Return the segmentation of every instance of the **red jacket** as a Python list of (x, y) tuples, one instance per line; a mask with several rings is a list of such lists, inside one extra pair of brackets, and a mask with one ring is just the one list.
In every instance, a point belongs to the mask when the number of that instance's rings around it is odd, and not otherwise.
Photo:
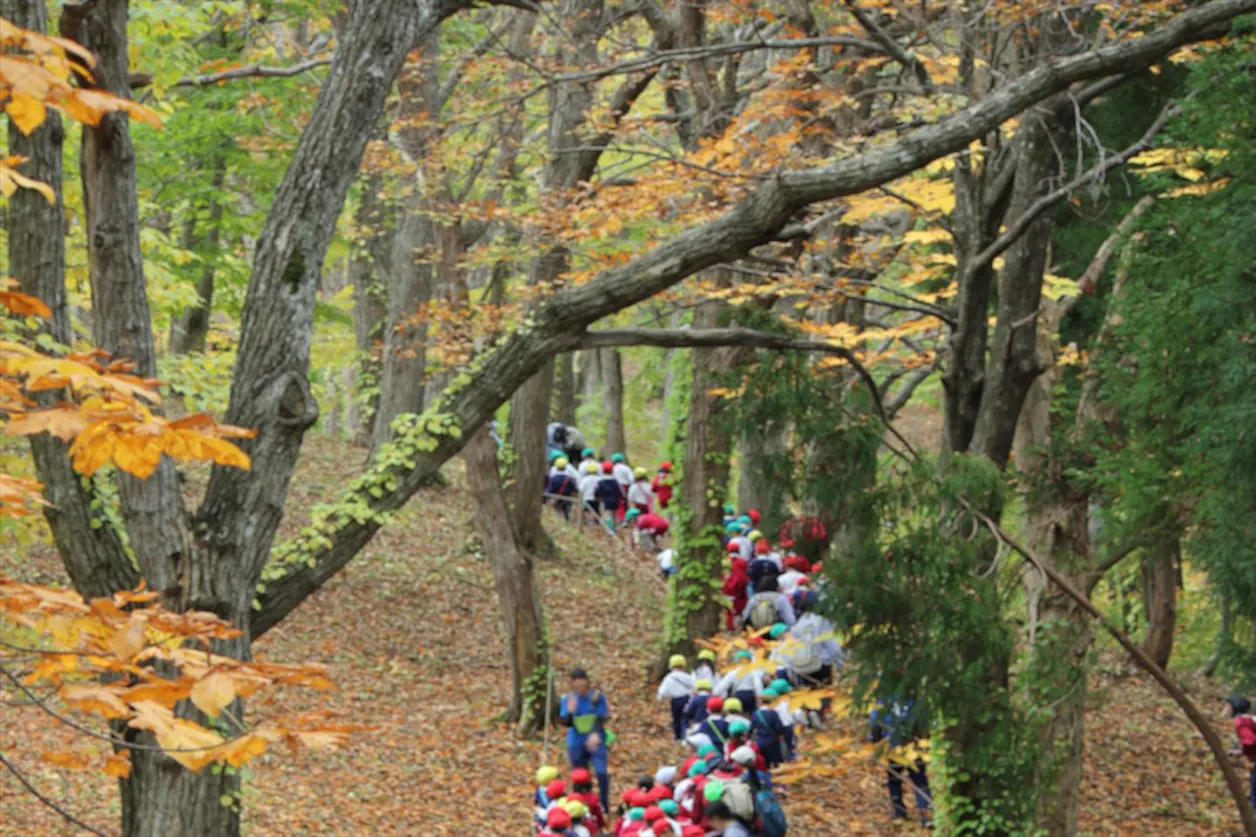
[(601, 833), (606, 825), (606, 816), (602, 809), (599, 795), (595, 792), (589, 791), (587, 792), (575, 792), (568, 794), (568, 798), (580, 801), (588, 808), (589, 815), (596, 825), (595, 833)]
[(1256, 764), (1256, 718), (1250, 715), (1239, 715), (1234, 718), (1235, 730), (1242, 749), (1243, 755)]
[(635, 524), (637, 528), (644, 531), (648, 531), (655, 535), (665, 535), (670, 527), (668, 522), (661, 516), (650, 513), (644, 513), (637, 517)]
[(652, 489), (659, 502), (659, 506), (662, 510), (667, 508), (673, 493), (672, 487), (670, 484), (670, 475), (660, 473), (654, 477), (652, 484)]
[(748, 602), (747, 587), (749, 583), (748, 564), (743, 558), (733, 556), (730, 574), (725, 578), (721, 591), (725, 595), (730, 597), (732, 601), (729, 617), (729, 625), (731, 631), (733, 619), (743, 613)]

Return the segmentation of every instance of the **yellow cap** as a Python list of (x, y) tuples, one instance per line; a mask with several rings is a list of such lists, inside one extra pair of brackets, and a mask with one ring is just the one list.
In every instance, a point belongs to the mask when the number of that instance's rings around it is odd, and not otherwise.
[(707, 649), (703, 649), (698, 652), (697, 658), (700, 660), (708, 660), (713, 661), (717, 658), (713, 650)]
[(751, 531), (747, 536), (749, 540), (753, 541), (757, 541), (763, 537), (762, 532), (756, 529)]
[(669, 668), (684, 668), (687, 664), (685, 657), (682, 655), (678, 654), (676, 655), (672, 655), (669, 660)]
[(573, 820), (583, 818), (588, 813), (588, 809), (586, 805), (578, 800), (568, 799), (563, 802), (561, 806), (570, 814)]
[(732, 697), (725, 700), (723, 704), (723, 709), (724, 713), (736, 712), (739, 713), (743, 711), (743, 705), (739, 698)]
[(560, 773), (556, 767), (547, 765), (540, 767), (536, 772), (535, 777), (537, 786), (545, 785), (559, 777)]
[(710, 679), (704, 678), (696, 680), (695, 688), (699, 690), (710, 690), (712, 687), (712, 683)]

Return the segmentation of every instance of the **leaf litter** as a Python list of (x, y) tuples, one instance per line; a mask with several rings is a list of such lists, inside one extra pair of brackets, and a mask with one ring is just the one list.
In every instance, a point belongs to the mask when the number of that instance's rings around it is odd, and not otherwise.
[[(418, 837), (528, 835), (532, 773), (542, 762), (543, 740), (519, 741), (499, 718), (510, 688), (492, 579), (471, 524), (474, 510), (456, 462), (446, 469), (452, 484), (422, 491), (349, 567), (256, 644), (256, 655), (271, 662), (324, 661), (337, 691), (284, 690), (277, 697), (291, 713), (329, 711), (379, 729), (355, 735), (343, 750), (264, 754), (249, 765), (243, 800), (246, 834), (255, 837), (302, 835)], [(554, 654), (557, 692), (574, 664), (586, 667), (610, 700), (617, 740), (611, 763), (614, 792), (681, 755), (645, 671), (655, 656), (664, 589), (652, 563), (590, 531), (581, 533), (553, 520), (548, 523), (562, 556), (536, 562)], [(1236, 818), (1204, 744), (1163, 694), (1139, 677), (1094, 676), (1087, 721), (1080, 835), (1213, 837), (1236, 832)], [(45, 793), (94, 827), (117, 834), (120, 811), (116, 784), (40, 755), (73, 750), (98, 757), (108, 745), (75, 736), (34, 709), (11, 706), (15, 696), (0, 689), (0, 748)], [(820, 769), (782, 791), (791, 832), (800, 835), (924, 835), (919, 827), (891, 822), (882, 774), (878, 766), (827, 754), (816, 759)], [(281, 537), (298, 529), (307, 509), (353, 478), (363, 453), (343, 443), (313, 437), (306, 443)], [(0, 782), (0, 837), (70, 835), (78, 833), (10, 779)], [(21, 551), (7, 543), (0, 548), (0, 570), (32, 583), (66, 583), (58, 557), (50, 547)], [(1207, 708), (1220, 701), (1217, 683), (1193, 682), (1192, 697)], [(549, 762), (564, 768), (561, 728), (550, 731)], [(1218, 717), (1217, 730), (1228, 741), (1233, 731)]]

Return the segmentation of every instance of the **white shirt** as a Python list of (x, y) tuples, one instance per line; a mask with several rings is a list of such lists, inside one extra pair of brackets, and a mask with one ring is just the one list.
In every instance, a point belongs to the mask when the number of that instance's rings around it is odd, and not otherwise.
[(586, 474), (580, 478), (579, 485), (579, 489), (583, 500), (587, 502), (592, 502), (595, 498), (595, 492), (597, 484), (600, 480), (600, 475), (596, 474)]
[(674, 550), (669, 548), (659, 552), (657, 559), (661, 571), (666, 572), (670, 571), (674, 565)]
[(648, 482), (643, 480), (634, 482), (628, 490), (627, 498), (631, 506), (646, 506), (648, 511), (653, 509), (654, 494), (650, 487)]
[(695, 679), (708, 679), (714, 681), (718, 676), (713, 666), (705, 661), (701, 661), (695, 667), (693, 672)]
[(695, 678), (687, 672), (672, 670), (664, 678), (658, 689), (657, 698), (660, 701), (683, 697), (687, 698), (693, 695), (695, 690)]
[(753, 558), (753, 545), (746, 535), (739, 535), (730, 539), (730, 543), (736, 544), (741, 557), (748, 562)]
[(761, 669), (742, 666), (728, 672), (715, 687), (714, 693), (725, 697), (733, 695), (736, 691), (746, 691), (753, 690), (757, 696), (765, 689), (764, 674)]
[(633, 482), (633, 472), (631, 467), (621, 462), (613, 464), (612, 475), (621, 486), (622, 491), (627, 492), (628, 488)]
[(796, 591), (799, 585), (799, 580), (807, 576), (803, 573), (796, 570), (790, 570), (778, 576), (778, 590), (786, 595), (791, 595)]

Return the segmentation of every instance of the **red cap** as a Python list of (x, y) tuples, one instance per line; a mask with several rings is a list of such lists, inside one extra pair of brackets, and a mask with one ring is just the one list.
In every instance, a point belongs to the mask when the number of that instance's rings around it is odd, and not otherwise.
[(769, 540), (765, 538), (761, 538), (756, 542), (754, 550), (756, 554), (768, 554), (771, 550), (771, 545)]
[(566, 784), (561, 780), (556, 779), (550, 782), (545, 788), (546, 796), (552, 800), (564, 796), (566, 792)]
[(662, 471), (671, 471), (674, 466), (670, 461), (663, 461), (658, 468)]
[(662, 809), (654, 805), (651, 805), (645, 809), (645, 818), (647, 822), (653, 822), (665, 818), (665, 814)]
[(740, 551), (739, 546), (735, 543), (730, 541), (727, 545), (726, 550), (729, 553), (739, 553)]
[(804, 586), (809, 585), (810, 580), (808, 576), (803, 576), (796, 581), (799, 586)]
[(649, 792), (654, 801), (660, 801), (664, 799), (673, 799), (673, 792), (671, 788), (665, 785), (656, 785)]
[(632, 801), (637, 792), (637, 788), (628, 788), (622, 792), (620, 799), (624, 804), (632, 805)]
[(602, 472), (606, 474), (611, 474), (613, 471), (613, 463), (606, 461), (602, 463)]
[(682, 837), (705, 837), (705, 832), (703, 828), (693, 824), (683, 826), (682, 831)]
[(752, 523), (756, 525), (760, 523), (761, 519), (761, 515), (759, 511), (755, 509), (749, 509), (747, 515), (751, 518)]
[(570, 828), (572, 823), (571, 816), (566, 810), (560, 807), (555, 807), (550, 809), (547, 815), (547, 825), (552, 829), (563, 829)]
[(655, 822), (653, 826), (653, 835), (669, 835), (674, 833), (670, 824), (666, 818), (664, 818)]
[(630, 800), (631, 807), (637, 807), (644, 808), (651, 804), (652, 801), (647, 791), (639, 789), (635, 789)]
[(784, 557), (783, 562), (786, 567), (804, 572), (807, 572), (809, 568), (809, 563), (806, 558), (795, 553), (789, 553)]
[(573, 784), (586, 784), (591, 782), (591, 776), (589, 772), (586, 768), (576, 768), (571, 773), (571, 780)]
[(722, 711), (724, 702), (722, 697), (717, 696), (713, 696), (707, 699), (707, 708), (709, 712), (718, 712)]

